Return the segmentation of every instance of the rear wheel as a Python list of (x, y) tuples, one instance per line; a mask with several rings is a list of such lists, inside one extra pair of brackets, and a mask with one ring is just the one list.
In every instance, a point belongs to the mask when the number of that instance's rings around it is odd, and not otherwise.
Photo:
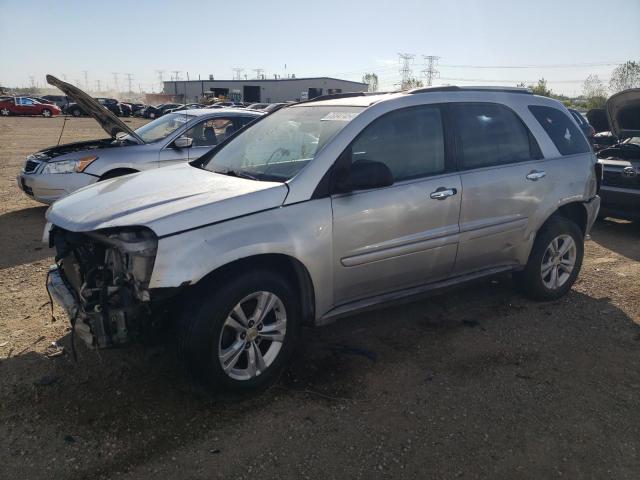
[(584, 252), (584, 236), (579, 227), (572, 221), (562, 217), (553, 217), (545, 224), (538, 234), (525, 269), (515, 275), (515, 279), (525, 294), (530, 297), (537, 300), (551, 300), (559, 298), (570, 290), (578, 275), (582, 264)]
[(11, 113), (9, 109), (7, 108), (4, 108), (0, 109), (0, 115), (5, 116), (9, 116)]
[(41, 113), (43, 117), (48, 118), (52, 116), (52, 114), (51, 110), (47, 109), (43, 109)]
[(195, 291), (181, 319), (179, 353), (193, 377), (211, 388), (247, 392), (258, 391), (272, 384), (278, 377), (292, 352), (297, 334), (300, 315), (299, 302), (293, 290), (286, 280), (273, 272), (260, 270), (243, 273), (222, 285), (206, 285)]
[(82, 111), (81, 113), (80, 109), (76, 108), (72, 110), (71, 113), (74, 117), (78, 117), (81, 116)]

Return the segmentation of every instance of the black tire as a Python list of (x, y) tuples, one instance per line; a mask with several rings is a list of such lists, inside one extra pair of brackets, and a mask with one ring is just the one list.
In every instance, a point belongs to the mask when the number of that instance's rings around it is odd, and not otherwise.
[(3, 116), (9, 116), (11, 115), (11, 111), (7, 108), (4, 108), (0, 109), (0, 115)]
[[(543, 301), (555, 300), (566, 294), (572, 287), (580, 271), (584, 254), (584, 236), (582, 230), (571, 220), (558, 216), (554, 216), (547, 221), (538, 233), (527, 263), (524, 270), (514, 274), (514, 280), (521, 291), (531, 299)], [(548, 264), (548, 249), (552, 241), (559, 237), (569, 235), (575, 244), (575, 258), (571, 272), (561, 285), (551, 288), (544, 282), (542, 269), (543, 261)], [(561, 275), (566, 275), (567, 271), (563, 271)]]
[[(217, 391), (224, 390), (242, 393), (251, 393), (263, 390), (275, 382), (292, 354), (298, 336), (301, 313), (299, 300), (290, 284), (281, 276), (268, 270), (255, 270), (242, 273), (230, 280), (226, 277), (223, 282), (206, 282), (193, 290), (186, 302), (188, 306), (182, 313), (178, 327), (178, 354), (193, 379), (211, 389)], [(239, 302), (255, 292), (270, 292), (278, 297), (284, 307), (286, 318), (286, 328), (284, 338), (278, 352), (271, 362), (262, 372), (251, 378), (242, 380), (233, 378), (225, 372), (218, 356), (224, 336), (229, 333), (229, 326), (225, 327), (225, 321)], [(239, 356), (246, 355), (238, 360), (238, 365), (244, 360), (248, 367), (248, 351), (241, 348), (236, 351), (247, 351)], [(262, 344), (268, 353), (271, 343), (267, 341)], [(239, 336), (232, 343), (239, 341), (247, 342), (247, 336), (241, 341)], [(235, 335), (235, 331), (231, 330), (231, 334)]]
[(81, 116), (82, 112), (80, 111), (81, 110), (76, 108), (71, 111), (72, 116), (77, 117)]
[(43, 117), (48, 118), (52, 117), (52, 113), (50, 109), (43, 109), (41, 113)]

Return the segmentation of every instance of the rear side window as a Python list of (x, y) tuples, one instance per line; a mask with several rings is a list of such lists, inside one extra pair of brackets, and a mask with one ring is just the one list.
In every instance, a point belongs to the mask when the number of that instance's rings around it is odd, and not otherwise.
[(431, 106), (418, 106), (391, 112), (375, 120), (368, 126), (364, 130), (351, 146), (351, 161), (366, 160), (384, 163), (393, 174), (394, 182), (440, 173), (445, 170), (445, 151), (442, 119), (439, 107)]
[(544, 106), (537, 106), (531, 105), (528, 108), (549, 136), (561, 155), (569, 155), (589, 152), (590, 148), (588, 143), (582, 132), (578, 128), (564, 112), (556, 108)]
[(457, 103), (452, 105), (453, 117), (456, 128), (456, 142), (458, 146), (458, 153), (464, 169), (470, 169), (521, 162), (537, 158), (530, 134), (520, 118), (511, 110), (503, 106), (490, 103), (475, 103), (471, 104)]

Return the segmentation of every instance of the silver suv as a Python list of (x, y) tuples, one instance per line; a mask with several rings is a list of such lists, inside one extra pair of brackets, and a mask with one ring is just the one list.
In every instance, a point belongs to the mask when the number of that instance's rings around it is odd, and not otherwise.
[(274, 380), (288, 359), (302, 325), (320, 325), (363, 310), (501, 272), (513, 272), (517, 283), (528, 296), (541, 300), (557, 299), (570, 289), (580, 271), (584, 241), (598, 213), (596, 159), (579, 127), (560, 102), (516, 89), (441, 87), (386, 94), (338, 94), (288, 106), (259, 120), (196, 161), (97, 183), (55, 203), (49, 210), (46, 235), (57, 250), (56, 265), (48, 274), (48, 291), (67, 309), (75, 333), (95, 348), (115, 345), (146, 334), (151, 329), (177, 325), (180, 355), (195, 377), (211, 386), (241, 390), (260, 389)]

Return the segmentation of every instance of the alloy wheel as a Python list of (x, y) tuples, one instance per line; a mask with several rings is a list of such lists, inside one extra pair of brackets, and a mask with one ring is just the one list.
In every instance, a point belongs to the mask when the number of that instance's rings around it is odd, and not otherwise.
[(272, 292), (258, 291), (244, 297), (229, 313), (223, 325), (218, 343), (218, 358), (224, 372), (231, 378), (237, 380), (249, 380), (265, 372), (277, 357), (283, 345), (286, 333), (287, 317), (284, 305), (280, 298)]
[(42, 111), (42, 115), (45, 117), (49, 117), (51, 116), (51, 112), (50, 111), (45, 109), (45, 110)]
[(569, 235), (564, 234), (553, 238), (547, 247), (542, 258), (541, 273), (543, 283), (549, 290), (556, 290), (562, 287), (569, 279), (574, 269), (577, 256), (577, 249), (574, 239)]
[(0, 113), (4, 116), (9, 116), (10, 112), (8, 109), (4, 108), (0, 110)]

